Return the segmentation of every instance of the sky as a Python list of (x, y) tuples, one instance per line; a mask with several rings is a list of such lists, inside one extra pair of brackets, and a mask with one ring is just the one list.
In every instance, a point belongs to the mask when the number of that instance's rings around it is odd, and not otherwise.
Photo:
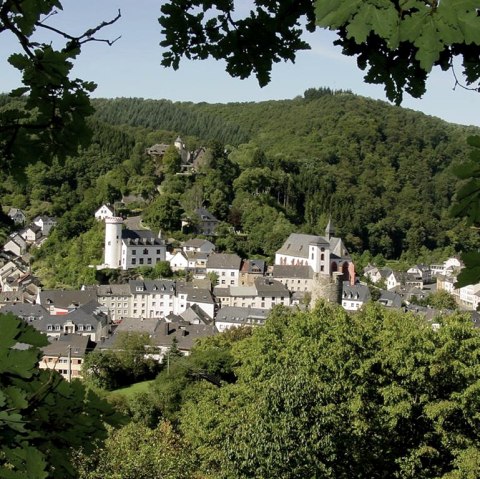
[[(312, 49), (298, 54), (295, 63), (275, 63), (270, 84), (261, 89), (255, 78), (243, 80), (231, 78), (225, 71), (225, 62), (212, 60), (200, 61), (182, 60), (178, 71), (161, 67), (162, 48), (158, 45), (162, 39), (158, 19), (162, 0), (62, 0), (63, 10), (49, 19), (49, 24), (77, 36), (105, 20), (113, 19), (120, 8), (122, 17), (115, 24), (104, 29), (97, 37), (111, 39), (121, 36), (111, 47), (104, 43), (92, 42), (83, 46), (81, 55), (75, 62), (74, 75), (84, 80), (93, 81), (99, 86), (92, 96), (105, 98), (128, 97), (214, 103), (243, 102), (290, 99), (300, 95), (308, 88), (328, 87), (334, 89), (350, 90), (356, 94), (388, 102), (381, 86), (366, 84), (363, 80), (363, 73), (356, 65), (355, 59), (342, 55), (340, 48), (333, 45), (335, 34), (321, 29), (305, 37)], [(402, 107), (417, 110), (453, 123), (480, 126), (480, 93), (465, 90), (459, 87), (454, 90), (455, 81), (452, 72), (443, 72), (438, 69), (433, 72), (427, 85), (427, 92), (422, 99), (413, 99), (406, 94)], [(21, 85), (21, 78), (17, 71), (6, 63), (10, 53), (20, 50), (14, 36), (4, 32), (0, 36), (0, 63), (2, 67), (2, 75), (0, 79), (0, 92), (6, 92)], [(249, 0), (239, 0), (238, 4), (244, 9), (248, 8)], [(38, 39), (44, 41), (55, 41), (53, 36)]]

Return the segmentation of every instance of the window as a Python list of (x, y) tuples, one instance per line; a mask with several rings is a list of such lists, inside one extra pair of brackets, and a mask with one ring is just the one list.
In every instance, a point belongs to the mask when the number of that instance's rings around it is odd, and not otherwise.
[(225, 276), (226, 274), (223, 270), (221, 273), (221, 276)]
[(231, 272), (231, 275), (232, 277), (235, 276), (235, 272)]
[(60, 331), (61, 327), (60, 329), (60, 325), (56, 324), (58, 325), (55, 325), (55, 331)]
[(92, 325), (88, 324), (85, 326), (86, 331), (92, 331), (93, 327), (92, 329)]
[(147, 264), (152, 264), (152, 259), (151, 258), (147, 258)]
[(161, 253), (160, 249), (157, 249), (156, 252), (157, 255), (160, 255)]
[(227, 282), (225, 280), (221, 280), (221, 284), (225, 284)]
[(81, 325), (78, 325), (78, 330), (79, 332), (84, 330), (84, 329), (83, 325), (79, 324)]
[(132, 255), (136, 255), (136, 250), (134, 249), (132, 249)]
[(132, 258), (132, 265), (135, 265), (136, 263), (136, 259), (134, 258)]
[(324, 255), (322, 252), (321, 256), (320, 260), (321, 258), (321, 261), (324, 261)]
[(146, 247), (143, 251), (143, 254), (146, 255), (148, 254), (148, 250)]
[(230, 282), (231, 285), (234, 285), (235, 283), (234, 279), (233, 281), (232, 279)]
[(53, 326), (49, 324), (48, 326), (47, 324), (47, 331), (52, 331), (53, 330)]
[(144, 258), (140, 258), (139, 260), (139, 264), (143, 265), (144, 263)]

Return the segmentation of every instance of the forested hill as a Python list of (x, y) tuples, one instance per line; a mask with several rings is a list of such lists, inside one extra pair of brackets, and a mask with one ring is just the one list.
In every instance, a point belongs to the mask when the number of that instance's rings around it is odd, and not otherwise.
[(227, 144), (239, 144), (248, 141), (248, 136), (236, 122), (226, 122), (214, 113), (196, 111), (187, 103), (176, 103), (166, 100), (146, 100), (139, 98), (120, 98), (113, 100), (97, 99), (93, 101), (96, 112), (96, 118), (106, 123), (114, 125), (127, 125), (135, 127), (142, 127), (154, 130), (176, 131), (185, 136), (195, 136), (207, 140), (215, 140)]
[[(220, 249), (238, 252), (242, 257), (259, 256), (271, 257), (291, 231), (322, 234), (329, 217), (333, 220), (337, 235), (343, 237), (351, 252), (368, 251), (395, 259), (408, 252), (410, 261), (420, 259), (427, 249), (451, 253), (480, 248), (479, 235), (449, 214), (457, 183), (449, 165), (468, 159), (467, 136), (480, 132), (477, 128), (449, 124), (436, 118), (344, 92), (335, 92), (325, 89), (311, 89), (302, 96), (291, 100), (226, 104), (198, 104), (136, 99), (93, 100), (96, 113), (89, 121), (93, 131), (92, 144), (64, 161), (55, 158), (48, 164), (34, 160), (25, 170), (25, 180), (21, 183), (4, 171), (0, 171), (0, 193), (3, 208), (15, 207), (24, 209), (30, 219), (39, 214), (55, 215), (60, 220), (51, 247), (42, 249), (67, 255), (75, 249), (68, 241), (81, 241), (77, 246), (80, 251), (90, 251), (81, 235), (92, 227), (94, 210), (103, 202), (114, 202), (126, 195), (143, 199), (135, 207), (142, 209), (148, 226), (178, 237), (182, 214), (191, 215), (198, 206), (204, 206), (223, 222), (223, 236), (215, 239)], [(181, 174), (181, 158), (173, 146), (162, 160), (146, 155), (147, 148), (157, 143), (172, 144), (179, 134), (189, 150), (207, 146), (202, 160), (191, 174)], [(85, 279), (72, 269), (72, 274), (51, 284), (76, 285)], [(232, 234), (233, 230), (243, 232), (240, 236)], [(56, 270), (69, 271), (67, 266)]]
[(268, 154), (278, 154), (298, 159), (315, 157), (332, 161), (331, 155), (352, 143), (362, 145), (362, 151), (379, 149), (382, 154), (385, 146), (392, 154), (392, 148), (400, 154), (409, 149), (423, 150), (443, 147), (458, 138), (462, 144), (466, 130), (472, 132), (476, 129), (451, 124), (415, 111), (393, 106), (383, 101), (369, 99), (344, 91), (337, 92), (326, 89), (312, 89), (306, 91), (304, 96), (289, 100), (220, 104), (173, 102), (166, 100), (145, 100), (138, 98), (123, 98), (111, 100), (100, 99), (94, 100), (97, 118), (110, 124), (138, 126), (159, 130), (173, 131), (183, 136), (195, 136), (204, 140), (216, 140), (226, 145), (238, 146), (243, 143), (253, 142)]

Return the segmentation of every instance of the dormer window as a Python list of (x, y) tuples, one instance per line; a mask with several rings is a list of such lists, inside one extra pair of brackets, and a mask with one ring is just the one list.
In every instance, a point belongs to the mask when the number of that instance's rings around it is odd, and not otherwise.
[(143, 286), (137, 286), (136, 289), (137, 292), (142, 292), (144, 290)]

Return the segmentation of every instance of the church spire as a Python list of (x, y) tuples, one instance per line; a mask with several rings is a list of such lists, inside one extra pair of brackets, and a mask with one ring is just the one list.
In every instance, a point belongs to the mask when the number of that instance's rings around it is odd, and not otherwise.
[(325, 237), (329, 240), (335, 233), (334, 226), (333, 228), (332, 222), (330, 217), (329, 220), (325, 230)]

